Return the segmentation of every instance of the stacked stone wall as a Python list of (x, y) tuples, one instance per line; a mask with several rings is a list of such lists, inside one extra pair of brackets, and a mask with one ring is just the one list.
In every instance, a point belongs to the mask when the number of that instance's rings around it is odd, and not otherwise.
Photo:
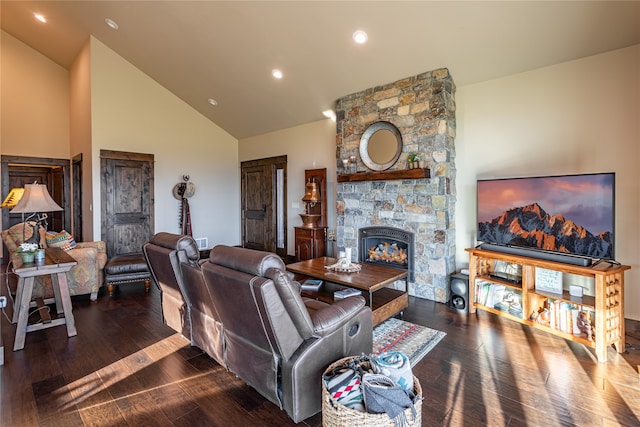
[(336, 111), (337, 119), (336, 152), (338, 173), (345, 173), (342, 160), (356, 156), (356, 172), (369, 171), (358, 155), (360, 138), (367, 127), (378, 121), (389, 121), (400, 130), (403, 140), (402, 154), (391, 170), (408, 168), (408, 155), (415, 153), (422, 155), (431, 176), (427, 179), (387, 180), (337, 183), (337, 220), (336, 239), (339, 250), (349, 246), (359, 258), (357, 237), (358, 229), (365, 226), (382, 225), (400, 228), (415, 233), (415, 281), (409, 283), (409, 294), (441, 302), (447, 302), (448, 277), (455, 269), (455, 132), (455, 85), (447, 69), (438, 69), (343, 97), (338, 100)]

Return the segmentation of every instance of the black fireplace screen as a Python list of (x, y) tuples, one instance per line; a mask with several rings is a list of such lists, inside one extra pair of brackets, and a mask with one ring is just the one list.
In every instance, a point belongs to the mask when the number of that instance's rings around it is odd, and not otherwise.
[(359, 238), (359, 246), (358, 250), (360, 262), (372, 263), (394, 268), (407, 270), (409, 280), (414, 281), (413, 257), (414, 243), (414, 234), (405, 230), (391, 227), (381, 226), (360, 228), (358, 232)]

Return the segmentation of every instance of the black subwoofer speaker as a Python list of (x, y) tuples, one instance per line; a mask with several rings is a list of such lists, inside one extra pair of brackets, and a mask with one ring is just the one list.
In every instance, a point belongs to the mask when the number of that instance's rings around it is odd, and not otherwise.
[(469, 276), (461, 273), (457, 273), (450, 276), (449, 287), (449, 293), (450, 297), (449, 302), (450, 308), (462, 313), (469, 313)]

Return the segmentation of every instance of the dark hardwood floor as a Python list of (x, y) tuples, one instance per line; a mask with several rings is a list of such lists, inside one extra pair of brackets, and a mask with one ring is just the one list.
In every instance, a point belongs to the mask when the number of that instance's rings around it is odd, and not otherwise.
[[(86, 297), (74, 297), (73, 306), (78, 335), (67, 339), (64, 325), (28, 333), (24, 350), (12, 352), (15, 327), (2, 315), (2, 337), (5, 347), (5, 364), (0, 369), (0, 424), (5, 427), (14, 426), (276, 426), (294, 425), (283, 412), (160, 322), (159, 291), (153, 286), (150, 294), (145, 294), (142, 284), (124, 285), (111, 299), (102, 292), (94, 304)], [(412, 298), (404, 319), (447, 332), (447, 336), (413, 369), (423, 388), (424, 396), (422, 420), (424, 426), (640, 426), (640, 322), (627, 321), (627, 352), (621, 355), (609, 348), (607, 364), (597, 363), (593, 350), (484, 312), (467, 316), (449, 310), (447, 305)], [(321, 413), (300, 424), (311, 426), (322, 426)]]

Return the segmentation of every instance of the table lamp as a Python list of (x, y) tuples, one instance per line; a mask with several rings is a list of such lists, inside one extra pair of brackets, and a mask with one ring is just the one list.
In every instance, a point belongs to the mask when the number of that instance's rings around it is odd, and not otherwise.
[[(33, 234), (27, 243), (39, 243), (39, 227), (44, 224), (45, 230), (47, 225), (46, 220), (47, 216), (46, 212), (61, 211), (63, 210), (51, 197), (45, 185), (36, 183), (37, 181), (32, 184), (25, 184), (24, 193), (14, 208), (9, 213), (21, 213), (23, 226), (23, 243), (24, 241), (26, 224), (24, 217), (25, 213), (32, 213), (27, 217), (27, 221), (35, 216), (35, 224), (33, 224)], [(37, 214), (42, 213), (42, 215)]]

